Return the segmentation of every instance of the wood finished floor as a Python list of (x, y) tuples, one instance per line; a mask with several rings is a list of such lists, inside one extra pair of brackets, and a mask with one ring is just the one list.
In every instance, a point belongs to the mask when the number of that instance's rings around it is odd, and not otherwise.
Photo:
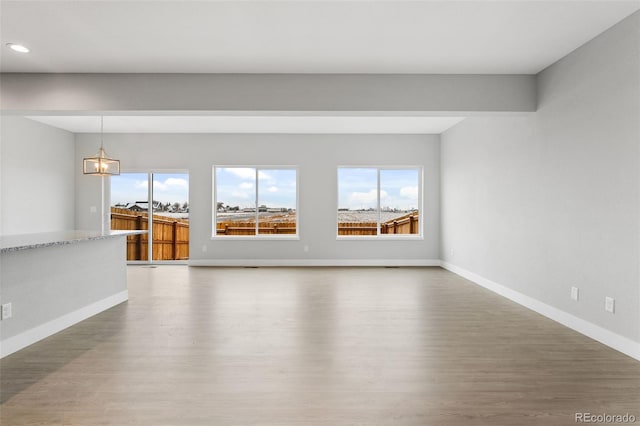
[(185, 266), (135, 267), (128, 268), (130, 300), (0, 361), (1, 422), (3, 426), (27, 424), (56, 425), (329, 425), (574, 425), (575, 412), (634, 414), (640, 424), (640, 363), (439, 268), (189, 268)]

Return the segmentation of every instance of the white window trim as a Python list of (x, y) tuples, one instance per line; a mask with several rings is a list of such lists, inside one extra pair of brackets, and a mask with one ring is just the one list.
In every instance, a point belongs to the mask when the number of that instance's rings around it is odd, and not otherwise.
[[(335, 224), (336, 240), (345, 241), (353, 240), (354, 241), (361, 241), (365, 240), (374, 241), (405, 241), (409, 240), (416, 241), (424, 240), (424, 208), (423, 204), (424, 196), (424, 167), (417, 165), (407, 166), (409, 165), (395, 166), (357, 165), (339, 165), (336, 169), (336, 189), (338, 189), (339, 183), (339, 170), (344, 168), (361, 169), (377, 169), (377, 210), (378, 214), (377, 235), (365, 235), (361, 236), (349, 235), (342, 236), (338, 234), (339, 214), (338, 210), (339, 204), (339, 190), (336, 191), (336, 209)], [(380, 170), (400, 170), (418, 170), (419, 174), (418, 185), (419, 185), (418, 196), (418, 207), (419, 213), (418, 234), (380, 234), (381, 219), (380, 196)]]
[[(210, 240), (222, 241), (255, 240), (280, 240), (291, 241), (300, 240), (299, 194), (299, 166), (280, 166), (276, 165), (272, 166), (238, 165), (214, 165), (212, 168), (212, 225)], [(255, 202), (256, 215), (255, 219), (256, 223), (256, 235), (232, 236), (217, 235), (217, 198), (216, 175), (216, 169), (221, 169), (223, 168), (248, 168), (256, 170), (255, 177)], [(258, 198), (259, 188), (259, 170), (295, 170), (296, 174), (296, 233), (288, 235), (257, 234), (259, 224), (258, 220), (259, 214)]]

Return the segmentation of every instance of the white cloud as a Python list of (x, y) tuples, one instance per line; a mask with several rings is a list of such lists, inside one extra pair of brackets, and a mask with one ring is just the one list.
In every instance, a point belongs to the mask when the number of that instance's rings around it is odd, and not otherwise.
[(355, 192), (351, 193), (349, 198), (350, 204), (367, 204), (375, 202), (377, 199), (377, 189), (373, 189), (367, 192)]
[(271, 181), (275, 179), (271, 176), (271, 175), (264, 171), (260, 170), (258, 172), (258, 176), (260, 180), (269, 180)]
[(233, 167), (235, 168), (224, 168), (223, 170), (243, 179), (255, 179), (255, 169), (251, 168), (237, 168)]
[(171, 187), (188, 188), (188, 182), (186, 179), (180, 178), (167, 178), (164, 183), (166, 185)]
[(406, 198), (415, 199), (419, 198), (418, 197), (418, 187), (416, 186), (409, 186), (405, 187), (400, 188), (400, 195)]
[[(188, 189), (188, 182), (186, 179), (176, 178), (167, 178), (164, 182), (156, 180), (154, 180), (154, 191), (163, 192), (170, 191), (176, 188), (183, 189)], [(147, 184), (145, 180), (143, 187), (147, 188)]]
[(231, 193), (232, 197), (242, 199), (249, 199), (249, 194), (243, 192), (234, 191)]
[[(229, 167), (231, 168), (224, 168), (223, 170), (245, 180), (255, 180), (256, 169), (252, 168)], [(258, 170), (258, 178), (263, 181), (269, 181), (274, 182), (275, 180), (273, 176), (267, 172), (262, 170)]]
[(148, 181), (146, 180), (142, 181), (136, 181), (134, 185), (136, 187), (134, 188), (143, 189), (147, 189), (148, 187)]
[(268, 188), (268, 192), (274, 193), (279, 191), (279, 188), (275, 186), (272, 186)]
[(253, 183), (248, 182), (244, 182), (239, 185), (239, 187), (242, 189), (253, 189), (254, 186)]

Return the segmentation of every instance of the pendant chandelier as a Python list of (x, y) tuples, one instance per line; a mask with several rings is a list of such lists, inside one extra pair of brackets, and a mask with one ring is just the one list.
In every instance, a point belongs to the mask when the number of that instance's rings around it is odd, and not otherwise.
[(88, 175), (103, 176), (120, 175), (120, 161), (115, 159), (108, 158), (103, 146), (103, 116), (101, 116), (100, 140), (101, 142), (100, 148), (98, 152), (95, 156), (86, 158), (83, 159), (83, 173)]

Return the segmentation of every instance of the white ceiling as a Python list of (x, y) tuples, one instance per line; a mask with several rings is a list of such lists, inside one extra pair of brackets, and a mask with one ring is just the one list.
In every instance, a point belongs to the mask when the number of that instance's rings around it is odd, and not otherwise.
[[(439, 134), (461, 121), (465, 117), (441, 117), (399, 116), (395, 117), (385, 116), (315, 116), (104, 116), (104, 133), (261, 133), (326, 134), (330, 133), (351, 134)], [(30, 119), (75, 133), (95, 133), (100, 131), (100, 116), (29, 116)]]
[[(383, 0), (376, 1), (338, 0), (312, 1), (211, 1), (170, 0), (166, 1), (13, 1), (1, 0), (0, 70), (4, 72), (199, 73), (498, 73), (535, 74), (640, 8), (640, 0), (552, 1), (437, 1), (429, 0), (405, 1)], [(32, 51), (28, 54), (19, 54), (4, 47), (9, 42), (26, 44)]]

